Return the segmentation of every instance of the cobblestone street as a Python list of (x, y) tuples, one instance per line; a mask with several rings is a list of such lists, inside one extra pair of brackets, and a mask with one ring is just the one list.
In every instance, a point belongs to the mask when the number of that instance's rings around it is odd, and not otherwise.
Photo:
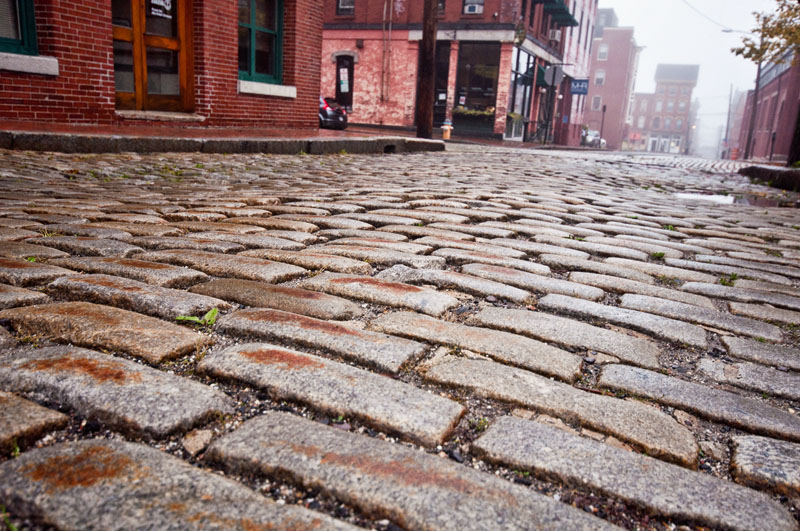
[(797, 195), (752, 184), (728, 161), (448, 144), (446, 152), (385, 155), (137, 154), (81, 155), (0, 150), (0, 511), (0, 522), (22, 529), (303, 529), (307, 528), (440, 529), (799, 529), (800, 513), (800, 212)]

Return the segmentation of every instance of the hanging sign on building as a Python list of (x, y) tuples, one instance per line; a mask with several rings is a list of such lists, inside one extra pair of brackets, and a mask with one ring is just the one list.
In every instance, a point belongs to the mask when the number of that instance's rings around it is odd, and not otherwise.
[(571, 94), (576, 95), (588, 95), (589, 79), (573, 79), (571, 82)]

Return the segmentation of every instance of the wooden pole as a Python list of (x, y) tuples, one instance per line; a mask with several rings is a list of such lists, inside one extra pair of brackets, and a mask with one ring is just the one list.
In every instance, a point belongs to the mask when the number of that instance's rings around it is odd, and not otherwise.
[(435, 65), (435, 55), (436, 45), (438, 0), (424, 0), (423, 21), (423, 31), (422, 40), (420, 45), (419, 80), (417, 87), (416, 104), (416, 110), (415, 114), (417, 126), (417, 138), (432, 138), (433, 126), (434, 87)]

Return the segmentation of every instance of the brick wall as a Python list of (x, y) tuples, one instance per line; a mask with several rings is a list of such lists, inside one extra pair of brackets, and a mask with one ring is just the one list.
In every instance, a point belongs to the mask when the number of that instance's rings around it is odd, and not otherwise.
[[(284, 0), (283, 84), (297, 87), (297, 98), (286, 98), (238, 93), (237, 39), (237, 2), (233, 0), (193, 0), (192, 7), (194, 65), (194, 111), (208, 118), (203, 123), (208, 126), (232, 126), (316, 128), (320, 77), (319, 57), (322, 39), (322, 18), (317, 0)], [(56, 57), (59, 62), (59, 76), (48, 76), (0, 71), (0, 119), (7, 121), (46, 122), (81, 124), (127, 124), (114, 114), (115, 98), (111, 9), (109, 0), (34, 0), (39, 55)]]
[(60, 63), (58, 77), (0, 71), (0, 117), (7, 120), (80, 123), (111, 123), (114, 110), (114, 88), (111, 25), (111, 4), (106, 0), (82, 0), (78, 2), (67, 0), (38, 0), (34, 2), (39, 55), (56, 57)]

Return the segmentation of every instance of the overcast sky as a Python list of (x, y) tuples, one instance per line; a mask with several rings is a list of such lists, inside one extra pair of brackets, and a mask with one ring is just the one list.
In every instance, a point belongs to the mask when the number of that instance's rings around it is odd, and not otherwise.
[(729, 48), (739, 45), (743, 35), (735, 33), (722, 33), (723, 27), (749, 32), (756, 24), (752, 12), (774, 12), (775, 0), (600, 0), (599, 8), (614, 8), (621, 26), (635, 27), (635, 38), (638, 45), (644, 47), (640, 55), (639, 69), (635, 88), (636, 92), (653, 92), (655, 88), (654, 75), (658, 63), (700, 64), (698, 84), (693, 96), (699, 99), (701, 105), (699, 113), (700, 145), (714, 145), (717, 141), (720, 126), (725, 126), (730, 86), (741, 89), (753, 89), (756, 73), (756, 65), (732, 54)]

